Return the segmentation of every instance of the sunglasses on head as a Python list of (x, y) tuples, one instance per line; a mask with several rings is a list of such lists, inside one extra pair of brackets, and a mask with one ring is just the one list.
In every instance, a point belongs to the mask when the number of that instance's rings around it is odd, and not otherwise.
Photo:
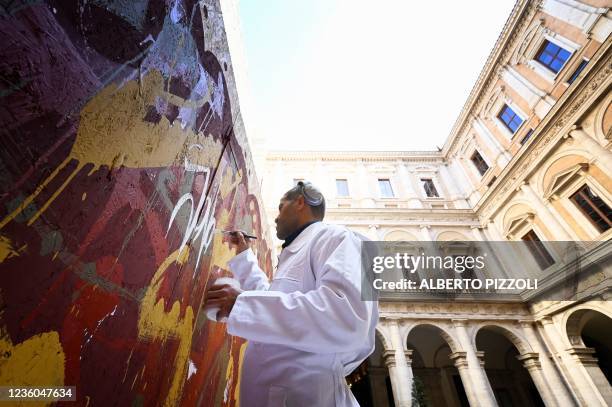
[(323, 195), (309, 182), (299, 181), (297, 184), (302, 195), (307, 203), (312, 206), (318, 206), (322, 204), (323, 200)]

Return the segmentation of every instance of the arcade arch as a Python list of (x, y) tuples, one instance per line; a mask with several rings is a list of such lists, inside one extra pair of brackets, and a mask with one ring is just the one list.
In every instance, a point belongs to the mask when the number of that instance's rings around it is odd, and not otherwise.
[(421, 401), (425, 400), (426, 405), (437, 406), (469, 406), (464, 383), (464, 378), (455, 365), (454, 355), (460, 351), (456, 341), (443, 327), (428, 323), (421, 323), (411, 328), (407, 335), (406, 342), (408, 349), (407, 353), (410, 358), (409, 363), (412, 367), (413, 381), (412, 397), (421, 397)]
[(548, 386), (543, 378), (539, 362), (539, 355), (532, 350), (531, 346), (516, 333), (509, 329), (496, 325), (485, 325), (476, 330), (475, 341), (478, 356), (484, 366), (486, 374), (498, 404), (503, 407), (515, 405), (530, 406), (545, 406), (543, 399), (552, 399)]
[(590, 308), (583, 308), (574, 311), (568, 316), (565, 327), (570, 347), (570, 352), (578, 362), (578, 367), (592, 383), (592, 387), (597, 389), (601, 395), (602, 399), (608, 403), (612, 403), (612, 337), (606, 334), (612, 331), (612, 318), (604, 313)]

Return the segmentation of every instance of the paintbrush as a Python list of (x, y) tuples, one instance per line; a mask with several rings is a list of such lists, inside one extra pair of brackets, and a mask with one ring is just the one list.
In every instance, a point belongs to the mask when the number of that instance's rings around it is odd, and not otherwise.
[(256, 240), (258, 238), (255, 236), (251, 235), (244, 233), (246, 232), (239, 231), (235, 231), (223, 230), (217, 229), (217, 233), (218, 232), (226, 234), (233, 234), (240, 233), (247, 239), (252, 239)]

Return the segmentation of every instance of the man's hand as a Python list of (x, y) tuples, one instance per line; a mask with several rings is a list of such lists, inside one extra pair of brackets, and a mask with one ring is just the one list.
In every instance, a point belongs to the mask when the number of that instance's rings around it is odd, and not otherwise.
[(228, 284), (214, 284), (207, 292), (204, 307), (211, 306), (215, 306), (220, 308), (217, 314), (216, 318), (219, 322), (223, 317), (228, 317), (235, 303), (237, 296), (244, 292), (240, 289), (237, 289)]
[(239, 231), (232, 231), (232, 232), (224, 234), (224, 241), (229, 242), (230, 249), (236, 247), (236, 255), (250, 248), (250, 243), (244, 238), (243, 232)]

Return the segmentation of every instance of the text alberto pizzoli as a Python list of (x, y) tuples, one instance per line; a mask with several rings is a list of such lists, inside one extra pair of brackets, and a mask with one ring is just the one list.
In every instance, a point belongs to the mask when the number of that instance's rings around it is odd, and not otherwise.
[[(433, 276), (433, 278), (424, 278), (418, 281), (403, 278), (393, 281), (386, 281), (381, 278), (375, 278), (372, 283), (375, 290), (510, 290), (537, 289), (538, 279), (478, 278), (444, 278)], [(400, 269), (413, 275), (418, 270), (430, 271), (453, 270), (460, 276), (465, 270), (482, 270), (485, 266), (485, 260), (486, 254), (482, 256), (441, 256), (415, 255), (407, 253), (397, 253), (392, 256), (377, 256), (373, 258), (372, 267), (372, 272), (378, 275), (385, 271)]]

